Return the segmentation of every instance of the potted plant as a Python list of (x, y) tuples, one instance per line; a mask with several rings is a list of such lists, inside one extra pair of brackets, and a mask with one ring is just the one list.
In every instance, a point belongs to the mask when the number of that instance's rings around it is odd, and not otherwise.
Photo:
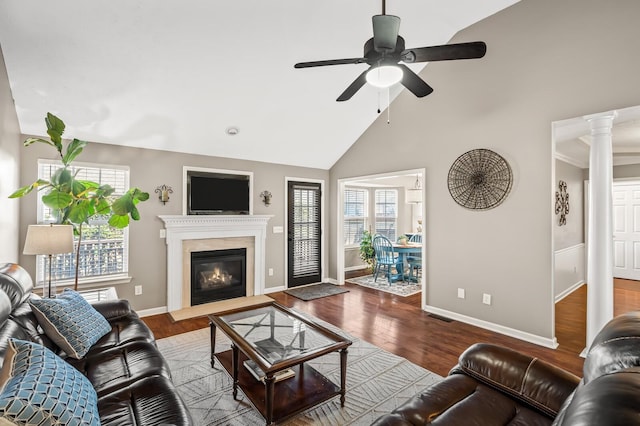
[(366, 229), (363, 233), (362, 238), (360, 244), (360, 257), (367, 265), (371, 271), (375, 265), (375, 253), (372, 241), (373, 240), (373, 236), (371, 232)]
[(96, 182), (78, 179), (71, 173), (70, 168), (73, 161), (83, 150), (87, 142), (75, 139), (67, 143), (65, 151), (62, 138), (65, 128), (64, 122), (53, 114), (47, 113), (45, 120), (50, 140), (38, 138), (29, 138), (23, 142), (26, 147), (36, 142), (48, 145), (57, 151), (63, 166), (54, 173), (49, 181), (40, 179), (15, 191), (9, 198), (21, 198), (34, 190), (43, 191), (42, 202), (56, 213), (57, 223), (74, 225), (74, 232), (78, 237), (78, 247), (76, 253), (74, 290), (78, 288), (79, 257), (80, 253), (79, 249), (82, 238), (82, 226), (93, 217), (100, 215), (107, 217), (109, 225), (115, 228), (124, 228), (129, 225), (130, 219), (139, 220), (140, 214), (136, 206), (140, 201), (145, 201), (149, 198), (149, 194), (137, 188), (131, 188), (124, 194), (118, 197), (113, 197), (114, 189), (109, 185), (100, 185)]
[(409, 240), (407, 236), (403, 234), (398, 237), (398, 243), (401, 245), (407, 245), (408, 240)]

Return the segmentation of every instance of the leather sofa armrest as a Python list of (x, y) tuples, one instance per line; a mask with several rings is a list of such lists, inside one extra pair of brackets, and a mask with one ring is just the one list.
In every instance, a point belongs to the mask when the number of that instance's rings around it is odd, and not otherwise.
[(126, 316), (133, 316), (137, 317), (137, 315), (131, 308), (129, 301), (122, 299), (116, 300), (107, 300), (95, 302), (92, 303), (92, 306), (108, 320), (110, 320)]
[(405, 419), (401, 413), (390, 413), (379, 418), (370, 425), (373, 426), (411, 426), (414, 424), (409, 421)]
[(516, 398), (548, 414), (552, 417), (556, 416), (560, 409), (562, 404), (576, 388), (581, 379), (567, 371), (531, 356), (500, 346), (482, 343), (471, 345), (460, 357), (458, 365), (449, 374), (463, 373)]

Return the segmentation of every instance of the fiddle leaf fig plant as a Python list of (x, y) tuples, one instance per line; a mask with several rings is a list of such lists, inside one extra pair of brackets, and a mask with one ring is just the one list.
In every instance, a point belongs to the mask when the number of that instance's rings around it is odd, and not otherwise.
[[(115, 191), (110, 185), (101, 185), (93, 181), (77, 179), (71, 170), (73, 161), (80, 155), (88, 143), (75, 138), (67, 143), (66, 148), (62, 137), (65, 130), (65, 125), (63, 120), (48, 112), (45, 121), (50, 140), (39, 138), (29, 138), (24, 141), (24, 146), (28, 147), (34, 143), (42, 143), (50, 146), (56, 150), (63, 166), (55, 171), (49, 180), (40, 179), (15, 191), (9, 198), (20, 198), (36, 190), (43, 193), (42, 202), (52, 210), (56, 218), (57, 223), (73, 225), (75, 233), (78, 237), (78, 248), (82, 238), (82, 226), (89, 223), (90, 219), (99, 216), (108, 217), (108, 224), (115, 228), (126, 228), (129, 224), (131, 219), (140, 220), (140, 213), (136, 206), (140, 202), (146, 201), (149, 197), (148, 193), (136, 188), (130, 188), (126, 193), (117, 197), (113, 195)], [(78, 289), (78, 278), (80, 249), (76, 253), (74, 289)]]

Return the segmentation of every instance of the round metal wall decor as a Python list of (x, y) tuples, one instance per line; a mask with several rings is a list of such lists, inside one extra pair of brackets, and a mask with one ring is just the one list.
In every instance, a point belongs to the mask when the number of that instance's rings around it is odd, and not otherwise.
[(506, 160), (498, 154), (488, 149), (476, 149), (467, 152), (458, 157), (450, 168), (448, 176), (448, 186), (451, 197), (460, 205), (471, 210), (487, 210), (496, 207), (505, 200), (511, 188), (513, 180), (512, 170)]

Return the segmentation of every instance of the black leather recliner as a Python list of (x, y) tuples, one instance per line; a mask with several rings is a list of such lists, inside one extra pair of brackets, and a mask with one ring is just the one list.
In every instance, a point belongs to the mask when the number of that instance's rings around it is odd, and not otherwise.
[(481, 426), (502, 425), (607, 426), (640, 424), (640, 312), (632, 312), (612, 319), (594, 339), (585, 360), (582, 379), (564, 370), (533, 357), (499, 346), (481, 343), (471, 346), (459, 357), (459, 364), (452, 369), (447, 378), (415, 396), (390, 413), (379, 418), (373, 425), (476, 425)]

